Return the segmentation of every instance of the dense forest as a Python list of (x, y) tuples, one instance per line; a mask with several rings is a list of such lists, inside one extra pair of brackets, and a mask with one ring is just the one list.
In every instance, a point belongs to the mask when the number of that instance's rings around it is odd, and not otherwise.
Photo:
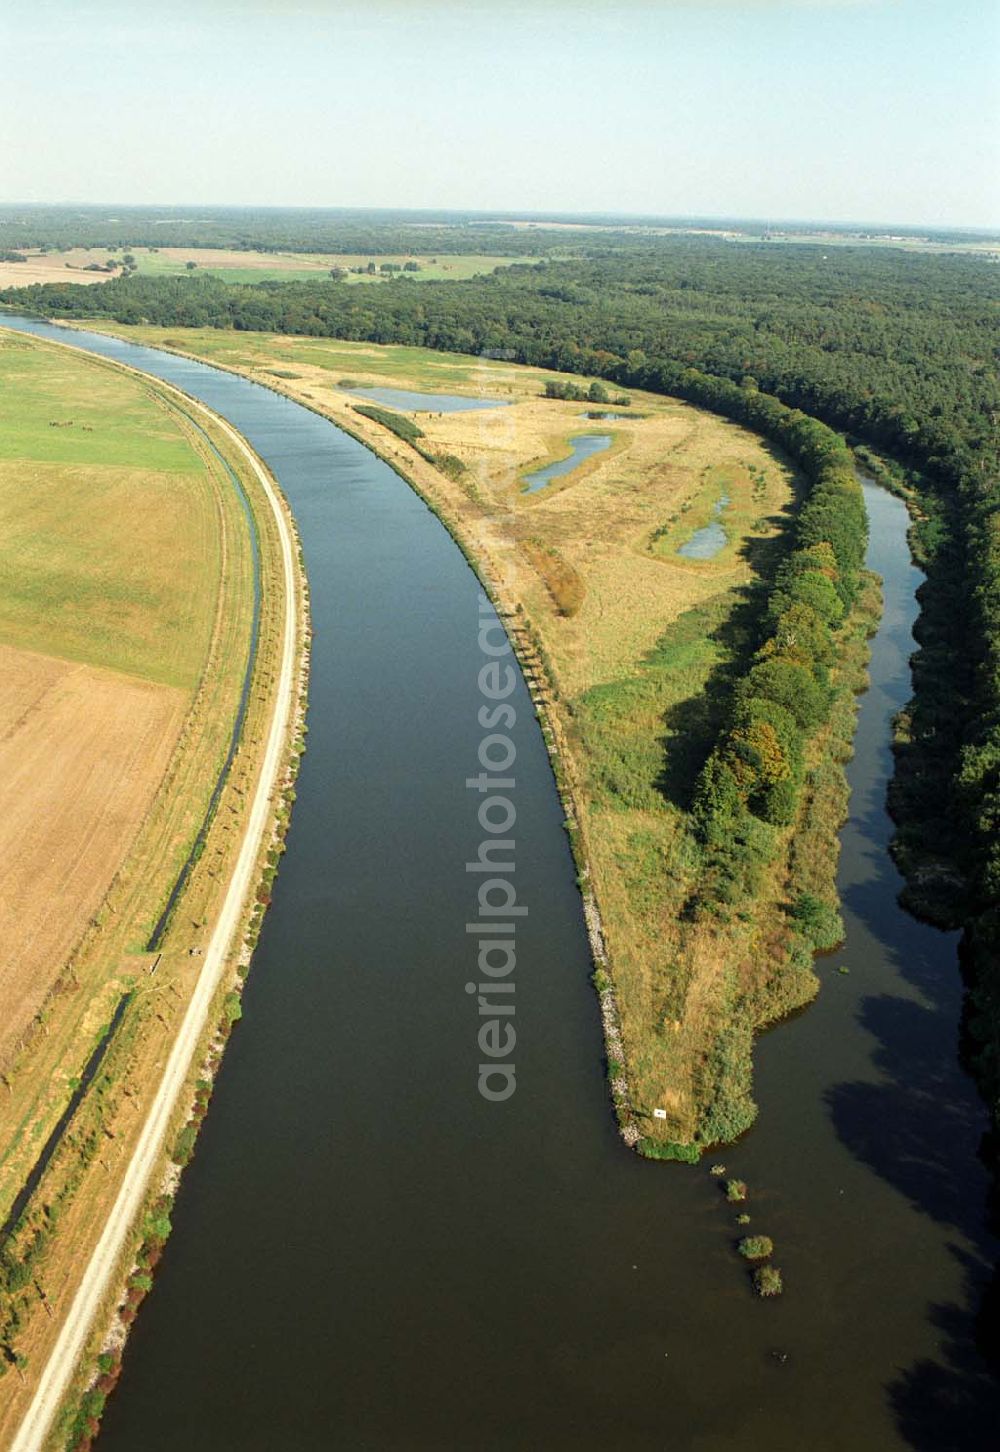
[[(914, 542), (926, 571), (915, 699), (899, 728), (900, 774), (892, 797), (911, 905), (936, 921), (964, 929), (962, 954), (970, 982), (967, 1053), (1000, 1126), (1000, 489), (997, 267), (978, 258), (847, 248), (736, 246), (709, 237), (633, 238), (616, 246), (610, 237), (587, 244), (587, 256), (520, 265), (464, 282), (411, 284), (403, 275), (383, 288), (356, 290), (337, 282), (230, 285), (206, 277), (118, 279), (88, 288), (60, 285), (9, 290), (0, 301), (52, 317), (107, 317), (122, 322), (270, 331), (414, 345), (497, 356), (685, 397), (771, 434), (765, 394), (891, 457), (918, 503)], [(745, 776), (749, 740), (783, 754), (793, 783), (804, 696), (797, 690), (780, 706), (774, 661), (763, 659), (702, 786), (707, 825), (734, 805), (781, 821), (791, 787)], [(844, 532), (843, 558), (820, 558), (805, 537), (778, 584), (772, 610), (776, 641), (790, 610), (806, 618), (815, 638), (809, 669), (820, 685), (827, 642), (858, 567), (854, 526)], [(826, 542), (858, 507), (843, 479), (843, 457), (830, 455), (830, 487), (820, 490)], [(396, 250), (400, 236), (361, 220), (370, 250)], [(503, 230), (505, 250), (524, 237), (538, 255), (540, 233)], [(445, 245), (421, 227), (422, 249)], [(496, 248), (498, 233), (485, 228), (484, 252)]]
[[(398, 252), (495, 253), (500, 234), (505, 254), (537, 256), (543, 250), (538, 233), (503, 225), (487, 226), (469, 214), (281, 208), (202, 208), (96, 207), (64, 208), (0, 205), (0, 244), (8, 247), (58, 249), (77, 247), (194, 247), (305, 253), (393, 253)], [(556, 231), (545, 234), (549, 243), (564, 241)]]

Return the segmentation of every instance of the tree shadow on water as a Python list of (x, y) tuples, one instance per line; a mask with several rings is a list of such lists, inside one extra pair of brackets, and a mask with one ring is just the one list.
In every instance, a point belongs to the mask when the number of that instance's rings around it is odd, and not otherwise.
[[(885, 1390), (902, 1438), (921, 1452), (957, 1452), (1000, 1445), (1000, 1384), (990, 1363), (996, 1351), (997, 1301), (994, 1265), (999, 1248), (990, 1228), (988, 1180), (978, 1159), (986, 1126), (985, 1108), (958, 1059), (962, 991), (954, 939), (909, 917), (897, 904), (898, 877), (879, 845), (885, 828), (880, 801), (859, 821), (868, 872), (844, 891), (844, 905), (874, 939), (871, 963), (885, 989), (860, 1000), (858, 1021), (873, 1039), (872, 1064), (882, 1078), (841, 1083), (827, 1091), (827, 1103), (838, 1135), (852, 1154), (895, 1188), (917, 1210), (956, 1235), (947, 1248), (960, 1268), (962, 1288), (955, 1303), (927, 1305), (927, 1320), (939, 1333), (939, 1356), (902, 1369)], [(894, 974), (903, 981), (898, 992), (893, 991)], [(920, 1264), (915, 1259), (914, 1278), (920, 1280)]]

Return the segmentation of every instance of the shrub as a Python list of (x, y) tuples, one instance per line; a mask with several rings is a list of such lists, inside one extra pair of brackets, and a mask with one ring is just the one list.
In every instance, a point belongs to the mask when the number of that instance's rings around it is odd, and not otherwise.
[(638, 1141), (637, 1149), (642, 1156), (649, 1159), (665, 1161), (677, 1161), (693, 1164), (698, 1163), (701, 1151), (697, 1145), (666, 1141), (660, 1141), (645, 1137)]
[(414, 421), (404, 416), (373, 405), (352, 405), (354, 411), (386, 428), (406, 442), (413, 444), (425, 435)]
[(161, 1244), (167, 1240), (171, 1232), (171, 1221), (165, 1209), (151, 1214), (146, 1223), (145, 1230), (145, 1240), (153, 1244)]
[(738, 1248), (739, 1254), (747, 1260), (760, 1260), (765, 1259), (773, 1253), (773, 1242), (768, 1236), (762, 1235), (745, 1236), (739, 1241)]
[(828, 951), (835, 947), (843, 940), (844, 928), (838, 905), (824, 900), (809, 892), (801, 892), (792, 905), (789, 913), (803, 938), (817, 951)]
[(745, 1182), (739, 1179), (730, 1179), (726, 1181), (725, 1188), (726, 1199), (730, 1203), (742, 1203), (746, 1201), (748, 1193), (747, 1186)]
[(435, 464), (446, 476), (454, 481), (460, 480), (468, 471), (468, 467), (461, 458), (449, 453), (427, 454), (429, 461)]
[(800, 784), (794, 778), (790, 777), (774, 783), (758, 794), (754, 801), (754, 809), (765, 822), (775, 826), (787, 826), (792, 824), (797, 813), (800, 793)]
[(197, 1126), (190, 1124), (180, 1130), (174, 1149), (172, 1158), (176, 1164), (183, 1166), (188, 1164), (192, 1155), (197, 1135)]
[(753, 1274), (753, 1286), (757, 1295), (765, 1298), (780, 1295), (783, 1290), (783, 1279), (779, 1269), (770, 1265), (764, 1265), (757, 1268)]
[(757, 696), (773, 701), (787, 710), (801, 730), (807, 733), (813, 732), (825, 719), (829, 705), (829, 695), (815, 678), (811, 670), (797, 661), (782, 656), (773, 656), (758, 662), (750, 671), (740, 692), (744, 698)]

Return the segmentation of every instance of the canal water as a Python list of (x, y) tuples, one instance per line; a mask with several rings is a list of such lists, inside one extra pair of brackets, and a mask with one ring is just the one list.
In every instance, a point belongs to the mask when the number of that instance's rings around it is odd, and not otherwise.
[[(478, 770), (478, 584), (436, 518), (387, 466), (328, 422), (259, 386), (186, 360), (82, 333), (76, 342), (179, 384), (231, 419), (273, 468), (298, 518), (311, 586), (315, 630), (308, 743), (287, 850), (208, 1118), (175, 1206), (174, 1233), (132, 1336), (99, 1443), (103, 1452), (295, 1452), (307, 1449), (675, 1449), (679, 1452), (858, 1452), (995, 1446), (996, 1403), (973, 1344), (972, 1319), (995, 1246), (985, 1230), (986, 1177), (974, 1153), (986, 1115), (956, 1059), (960, 993), (954, 938), (917, 924), (897, 908), (884, 805), (890, 716), (907, 695), (915, 584), (900, 502), (868, 485), (872, 566), (886, 577), (886, 611), (862, 705), (841, 871), (848, 943), (819, 969), (825, 981), (818, 1003), (763, 1038), (758, 1050), (760, 1123), (739, 1145), (717, 1156), (749, 1183), (752, 1230), (773, 1236), (787, 1291), (773, 1304), (754, 1300), (734, 1247), (738, 1230), (708, 1169), (643, 1163), (616, 1138), (603, 1078), (601, 1037), (574, 874), (544, 748), (522, 683), (516, 689), (516, 884), (528, 914), (518, 925), (516, 1095), (501, 1104), (480, 1097), (471, 939), (476, 882), (462, 867), (479, 848), (478, 796), (464, 785)], [(67, 331), (8, 317), (6, 323), (67, 342)]]

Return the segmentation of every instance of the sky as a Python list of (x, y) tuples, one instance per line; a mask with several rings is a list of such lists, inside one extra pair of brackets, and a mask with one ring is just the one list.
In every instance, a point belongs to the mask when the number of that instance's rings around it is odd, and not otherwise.
[(0, 6), (0, 201), (333, 206), (564, 212), (588, 211), (1000, 228), (1000, 0), (489, 0), (175, 0), (162, 5), (135, 0), (6, 0)]

